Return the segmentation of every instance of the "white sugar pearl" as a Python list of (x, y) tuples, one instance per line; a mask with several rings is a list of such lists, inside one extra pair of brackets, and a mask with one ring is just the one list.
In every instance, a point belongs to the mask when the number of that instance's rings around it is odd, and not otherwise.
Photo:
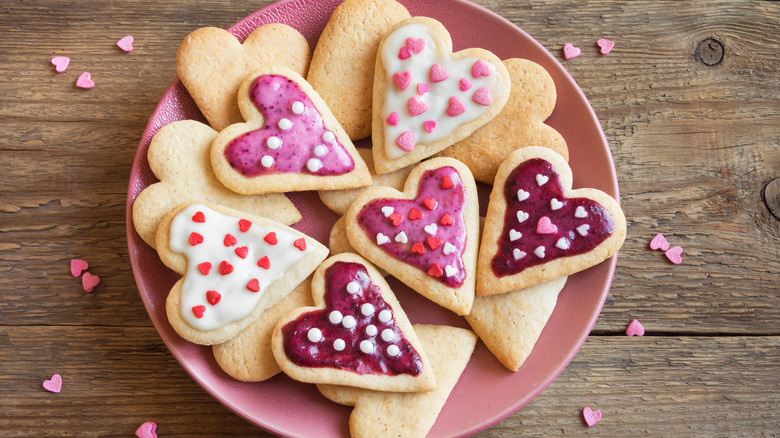
[(328, 151), (327, 147), (324, 145), (317, 145), (314, 149), (313, 151), (315, 156), (320, 157), (324, 156)]
[(381, 334), (381, 338), (386, 342), (390, 342), (391, 341), (395, 338), (395, 334), (393, 330), (389, 329), (384, 329)]
[(386, 350), (388, 355), (394, 357), (399, 355), (400, 353), (400, 348), (395, 345), (389, 345)]
[(261, 158), (261, 165), (267, 168), (271, 167), (274, 163), (274, 158), (268, 155), (266, 155)]
[(322, 136), (322, 140), (326, 142), (330, 143), (334, 142), (336, 138), (334, 133), (330, 131), (325, 131)]
[(323, 165), (322, 161), (316, 158), (312, 158), (307, 161), (307, 169), (312, 172), (316, 172), (321, 169)]
[(282, 145), (282, 141), (278, 137), (272, 136), (266, 140), (266, 146), (270, 149), (274, 150), (277, 149)]
[(361, 307), (361, 313), (366, 316), (370, 316), (374, 313), (375, 309), (373, 305), (369, 303), (364, 303)]
[(346, 289), (348, 293), (353, 294), (354, 294), (360, 291), (360, 285), (356, 282), (352, 281), (347, 284)]
[(355, 327), (356, 326), (356, 322), (355, 318), (349, 315), (348, 315), (344, 317), (343, 316), (342, 324), (345, 328), (350, 329)]
[(341, 312), (337, 310), (333, 310), (329, 315), (329, 321), (333, 324), (338, 324), (342, 322), (343, 318), (343, 316)]
[(307, 332), (307, 337), (310, 341), (315, 343), (320, 341), (322, 339), (322, 335), (321, 331), (317, 328), (312, 328)]
[(389, 322), (392, 318), (392, 312), (389, 310), (385, 309), (381, 311), (380, 310), (378, 317), (379, 321), (384, 323)]
[(303, 103), (299, 101), (295, 101), (291, 106), (291, 110), (294, 114), (298, 114), (299, 115), (303, 113), (305, 109), (305, 107)]
[(336, 339), (333, 343), (333, 348), (337, 351), (342, 351), (345, 349), (346, 345), (344, 340), (340, 339)]
[(283, 130), (284, 131), (291, 129), (293, 125), (292, 121), (286, 118), (281, 118), (283, 119), (279, 120), (278, 125), (279, 129)]
[(366, 354), (370, 354), (373, 353), (374, 349), (374, 345), (371, 341), (367, 340), (362, 340), (364, 341), (361, 341), (359, 346), (361, 351)]
[(372, 324), (366, 326), (365, 331), (366, 335), (370, 336), (374, 336), (376, 335), (378, 331), (376, 326)]

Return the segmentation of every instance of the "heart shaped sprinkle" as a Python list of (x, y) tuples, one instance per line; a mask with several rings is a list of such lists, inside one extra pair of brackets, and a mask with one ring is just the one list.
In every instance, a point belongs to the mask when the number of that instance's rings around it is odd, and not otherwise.
[(199, 272), (203, 275), (207, 275), (209, 274), (212, 267), (212, 264), (209, 262), (204, 262), (197, 265)]
[(438, 228), (436, 224), (434, 223), (427, 225), (424, 227), (424, 231), (429, 234), (434, 235), (435, 235), (438, 230)]
[(541, 174), (537, 174), (535, 178), (538, 185), (538, 186), (542, 186), (548, 182), (549, 181), (549, 177), (545, 175)]
[(614, 42), (607, 39), (602, 39), (597, 40), (597, 44), (600, 48), (600, 52), (603, 56), (607, 54), (611, 51), (615, 44)]
[(516, 248), (513, 251), (513, 257), (516, 261), (517, 260), (521, 259), (527, 255), (526, 253)]
[(423, 199), (422, 204), (430, 211), (434, 210), (437, 204), (437, 201), (433, 198), (427, 198)]
[(522, 233), (519, 232), (513, 229), (511, 229), (509, 233), (509, 235), (510, 241), (514, 241), (519, 239), (522, 237)]
[(257, 265), (262, 268), (268, 270), (270, 267), (270, 260), (268, 256), (265, 256), (258, 260)]
[(219, 265), (219, 271), (222, 276), (228, 275), (234, 271), (234, 268), (232, 264), (226, 261), (221, 261)]
[(464, 78), (461, 78), (459, 82), (459, 87), (460, 91), (465, 91), (469, 90), (472, 86), (472, 84), (468, 79)]
[(652, 250), (656, 250), (660, 249), (666, 252), (669, 248), (669, 243), (663, 235), (659, 233), (652, 239), (650, 243), (650, 247)]
[(554, 211), (559, 209), (563, 207), (563, 203), (554, 198), (552, 198), (550, 202), (550, 209)]
[(216, 291), (211, 290), (213, 291), (207, 291), (206, 296), (207, 300), (212, 306), (218, 304), (222, 297), (221, 294)]
[(204, 240), (203, 236), (198, 233), (194, 232), (190, 234), (189, 241), (190, 245), (195, 246), (199, 244), (203, 243)]
[(454, 117), (459, 115), (465, 112), (465, 107), (460, 99), (456, 97), (451, 97), (448, 102), (448, 108), (446, 112), (448, 116)]
[(226, 234), (223, 240), (223, 243), (225, 247), (230, 247), (236, 244), (237, 243), (237, 239), (233, 236), (230, 234)]
[(401, 60), (406, 60), (406, 59), (410, 58), (411, 54), (408, 48), (404, 46), (400, 48), (399, 52), (398, 57)]
[(517, 193), (517, 197), (518, 201), (523, 201), (527, 199), (530, 195), (530, 193), (529, 192), (522, 189), (519, 189)]
[(78, 78), (76, 82), (76, 86), (83, 89), (89, 89), (93, 88), (95, 84), (91, 77), (91, 74), (88, 72), (83, 72)]
[(596, 424), (600, 421), (602, 417), (602, 413), (599, 411), (594, 411), (589, 407), (585, 407), (583, 410), (583, 416), (587, 425), (591, 427)]
[(393, 213), (388, 216), (388, 217), (396, 228), (398, 226), (402, 223), (403, 220), (403, 216), (401, 214), (397, 213)]
[(130, 52), (133, 50), (133, 46), (134, 38), (130, 35), (128, 35), (124, 37), (117, 41), (116, 45), (122, 50), (126, 52)]
[(250, 291), (256, 293), (260, 291), (260, 285), (258, 280), (256, 279), (252, 279), (247, 283), (246, 288)]
[(390, 238), (387, 236), (381, 233), (377, 233), (376, 238), (377, 245), (382, 245), (390, 241)]
[(491, 70), (489, 64), (484, 61), (480, 59), (476, 61), (472, 67), (471, 73), (473, 78), (478, 78), (482, 76), (487, 77), (491, 75)]
[(275, 232), (271, 232), (267, 234), (266, 234), (264, 238), (265, 242), (271, 245), (275, 245), (278, 243), (278, 239), (276, 234)]
[(192, 309), (191, 309), (195, 317), (199, 319), (203, 317), (207, 308), (203, 305), (196, 305), (198, 306), (193, 306)]
[(645, 330), (641, 323), (637, 319), (633, 319), (626, 329), (626, 335), (630, 337), (631, 336), (642, 336), (645, 334)]
[(153, 422), (146, 422), (139, 426), (135, 433), (138, 438), (157, 438), (156, 430), (157, 424)]
[(397, 113), (396, 112), (392, 112), (387, 118), (386, 120), (388, 124), (392, 126), (396, 126), (399, 122), (399, 117)]
[(95, 287), (99, 285), (101, 281), (99, 277), (95, 275), (90, 274), (89, 272), (85, 272), (82, 277), (82, 285), (85, 292), (92, 292)]
[(239, 228), (241, 232), (246, 232), (251, 228), (252, 224), (252, 222), (244, 219), (240, 219), (238, 223), (239, 224)]
[(53, 374), (50, 380), (45, 380), (42, 384), (43, 388), (50, 392), (55, 393), (61, 393), (62, 381), (61, 375), (57, 374)]
[(397, 145), (404, 150), (408, 151), (412, 151), (414, 148), (414, 142), (416, 137), (413, 131), (406, 131), (401, 134), (396, 140)]
[(516, 215), (517, 217), (518, 222), (521, 223), (525, 222), (529, 217), (529, 214), (521, 210), (518, 210)]
[(574, 46), (570, 43), (566, 43), (563, 47), (564, 59), (569, 60), (578, 57), (581, 53), (581, 49), (578, 48)]
[(381, 208), (381, 210), (382, 214), (386, 217), (388, 217), (394, 212), (394, 208), (390, 206), (385, 206)]
[(403, 230), (395, 236), (394, 241), (397, 242), (402, 243), (406, 243), (408, 242), (408, 238)]
[(434, 237), (429, 237), (427, 240), (428, 245), (431, 250), (435, 250), (442, 244), (442, 240), (438, 238)]
[(82, 272), (86, 270), (89, 266), (87, 262), (77, 259), (72, 259), (70, 265), (71, 274), (75, 277), (80, 276)]
[(429, 78), (431, 82), (440, 82), (446, 80), (449, 76), (449, 72), (445, 69), (439, 64), (433, 64), (429, 71)]
[(301, 251), (305, 251), (307, 247), (305, 238), (299, 238), (293, 242), (293, 246), (300, 250)]
[(407, 71), (403, 72), (398, 72), (393, 75), (393, 80), (397, 87), (401, 90), (405, 90), (411, 82), (412, 77), (410, 72)]
[(249, 252), (248, 247), (244, 246), (240, 247), (235, 248), (235, 254), (241, 258), (243, 259), (247, 257), (248, 253)]
[(473, 100), (481, 105), (488, 106), (492, 103), (492, 99), (490, 95), (490, 89), (487, 87), (480, 87), (475, 93), (472, 98)]
[(191, 218), (193, 222), (201, 223), (205, 223), (205, 216), (203, 212), (199, 211), (198, 211)]
[(423, 101), (418, 101), (415, 97), (411, 97), (408, 101), (408, 109), (410, 116), (414, 117), (423, 113), (428, 109), (428, 105)]
[(679, 264), (682, 262), (681, 255), (683, 251), (683, 248), (679, 246), (676, 246), (669, 249), (665, 252), (666, 257), (674, 264)]
[(414, 207), (412, 207), (410, 211), (408, 216), (410, 220), (418, 220), (422, 218), (423, 216), (422, 212), (418, 209)]
[(417, 54), (421, 52), (425, 47), (425, 41), (421, 38), (417, 39), (413, 38), (408, 38), (405, 42), (406, 46), (412, 53)]
[(55, 70), (60, 73), (65, 72), (69, 65), (70, 58), (62, 56), (58, 56), (51, 59), (51, 63), (55, 66)]
[(428, 133), (432, 133), (437, 124), (435, 121), (429, 120), (430, 121), (425, 121), (423, 124), (424, 128)]
[(418, 83), (417, 86), (417, 93), (422, 96), (423, 95), (429, 91), (430, 89), (428, 85), (424, 83)]
[(449, 213), (445, 213), (441, 218), (439, 222), (440, 225), (445, 226), (450, 226), (454, 224), (454, 220), (453, 219), (450, 215)]

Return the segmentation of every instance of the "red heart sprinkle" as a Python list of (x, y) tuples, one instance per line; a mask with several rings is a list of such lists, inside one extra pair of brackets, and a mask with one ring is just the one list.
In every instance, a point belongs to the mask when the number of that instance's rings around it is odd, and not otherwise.
[(221, 294), (215, 291), (211, 290), (212, 291), (207, 291), (206, 296), (208, 302), (212, 305), (216, 305), (221, 299)]
[(275, 232), (269, 232), (264, 238), (264, 239), (268, 244), (272, 245), (276, 245), (278, 242), (278, 240)]
[(235, 250), (236, 255), (243, 259), (247, 257), (248, 253), (248, 247), (244, 246), (240, 247), (237, 247)]
[(194, 315), (198, 318), (202, 318), (206, 309), (207, 308), (203, 305), (200, 305), (192, 307), (192, 311)]
[(447, 226), (453, 225), (454, 221), (452, 217), (447, 213), (446, 213), (441, 217), (440, 221), (440, 225)]
[(455, 185), (454, 184), (453, 180), (448, 176), (444, 176), (442, 179), (441, 184), (441, 188), (446, 190), (447, 189), (451, 188)]
[(300, 238), (294, 241), (294, 246), (300, 250), (301, 251), (305, 251), (306, 249), (306, 243), (305, 238)]
[(418, 240), (411, 248), (411, 252), (414, 253), (421, 255), (425, 253), (425, 249), (422, 242)]
[(660, 249), (666, 252), (669, 248), (669, 243), (663, 235), (659, 233), (651, 240), (650, 244), (650, 248), (654, 250)]
[(203, 262), (197, 266), (199, 271), (204, 275), (208, 275), (212, 266), (213, 265), (209, 262)]
[(224, 245), (224, 246), (229, 247), (234, 245), (237, 243), (237, 239), (233, 236), (230, 234), (226, 234), (223, 241)]
[(219, 271), (221, 275), (227, 275), (233, 272), (234, 268), (231, 264), (226, 261), (222, 261), (219, 266)]
[(204, 242), (203, 236), (197, 233), (193, 232), (190, 236), (189, 239), (189, 243), (193, 246), (200, 244)]
[(251, 291), (256, 293), (260, 291), (259, 281), (256, 279), (252, 279), (247, 283), (246, 288)]
[(428, 210), (432, 210), (436, 207), (437, 203), (436, 199), (430, 198), (425, 198), (422, 202), (422, 203)]
[(257, 265), (262, 268), (267, 270), (268, 269), (270, 268), (270, 260), (268, 256), (263, 256), (257, 263)]
[(409, 219), (412, 220), (417, 220), (422, 218), (423, 216), (421, 211), (416, 208), (412, 208), (409, 213)]
[(583, 410), (583, 416), (586, 423), (589, 427), (594, 425), (600, 421), (602, 417), (602, 413), (599, 411), (594, 411), (589, 407), (585, 407)]
[(436, 249), (441, 245), (442, 241), (441, 239), (434, 237), (428, 237), (427, 242), (432, 251)]
[(82, 260), (76, 259), (72, 259), (70, 267), (72, 275), (77, 278), (78, 276), (89, 267), (88, 263)]
[(249, 221), (244, 219), (240, 219), (238, 223), (239, 223), (239, 228), (241, 232), (245, 232), (249, 230), (253, 223)]
[(433, 264), (428, 271), (428, 274), (435, 277), (441, 277), (442, 273), (442, 271), (438, 264)]
[(447, 115), (453, 117), (457, 116), (465, 112), (465, 106), (459, 98), (455, 97), (451, 97), (448, 102), (448, 107), (446, 111)]
[(402, 91), (406, 89), (409, 85), (411, 81), (411, 72), (406, 71), (400, 74), (400, 72), (393, 74), (393, 80), (397, 87)]
[(205, 223), (205, 216), (203, 212), (199, 211), (192, 216), (192, 221), (199, 223)]
[(100, 279), (98, 276), (90, 274), (89, 272), (85, 272), (82, 277), (82, 285), (86, 293), (87, 292), (92, 292), (96, 286), (100, 284)]
[(394, 226), (399, 226), (403, 220), (403, 216), (401, 214), (397, 213), (392, 213), (388, 218), (391, 220)]

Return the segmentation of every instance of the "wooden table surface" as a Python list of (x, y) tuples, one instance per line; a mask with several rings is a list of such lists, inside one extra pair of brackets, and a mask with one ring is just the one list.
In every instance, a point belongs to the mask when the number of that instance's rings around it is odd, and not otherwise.
[[(629, 233), (620, 255), (611, 291), (597, 324), (578, 354), (553, 384), (523, 409), (478, 436), (490, 437), (565, 435), (638, 436), (767, 436), (780, 434), (780, 179), (780, 2), (702, 1), (698, 2), (612, 1), (559, 2), (479, 0), (481, 4), (519, 25), (562, 61), (562, 44), (570, 41), (584, 50), (578, 59), (563, 62), (588, 97), (603, 126), (614, 157)], [(269, 2), (204, 1), (3, 0), (0, 11), (0, 437), (129, 436), (145, 421), (157, 421), (159, 436), (268, 436), (216, 402), (185, 373), (163, 344), (145, 312), (132, 276), (125, 234), (126, 191), (130, 169), (141, 133), (159, 98), (175, 77), (175, 52), (182, 38), (200, 26), (226, 27)], [(103, 283), (89, 295), (68, 271), (71, 258), (87, 259)], [(684, 248), (682, 264), (674, 266), (647, 244), (657, 232)], [(41, 381), (59, 372), (65, 380), (63, 392), (55, 395), (41, 389)], [(602, 422), (589, 429), (580, 414), (585, 405), (604, 412)], [(637, 317), (648, 331), (642, 338), (624, 336), (627, 323)], [(68, 71), (58, 75), (48, 61), (57, 54), (72, 57)], [(74, 87), (77, 75), (90, 70), (97, 85), (89, 91)], [(135, 37), (135, 51), (126, 55), (113, 44), (127, 33)], [(617, 42), (610, 55), (599, 55), (594, 44), (602, 36)]]

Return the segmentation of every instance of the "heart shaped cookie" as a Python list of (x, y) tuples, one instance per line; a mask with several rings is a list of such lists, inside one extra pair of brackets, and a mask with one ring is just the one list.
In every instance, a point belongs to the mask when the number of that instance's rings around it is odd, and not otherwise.
[(564, 158), (547, 148), (527, 147), (513, 152), (502, 164), (498, 172), (490, 199), (478, 262), (477, 294), (481, 296), (504, 293), (572, 274), (597, 264), (615, 254), (621, 246), (626, 237), (626, 222), (622, 210), (613, 198), (601, 191), (588, 188), (572, 190), (572, 173)]
[(370, 172), (347, 135), (320, 97), (302, 77), (291, 70), (277, 66), (267, 66), (256, 71), (246, 78), (238, 92), (239, 105), (246, 122), (231, 125), (220, 132), (212, 144), (211, 161), (217, 178), (228, 188), (238, 193), (246, 194), (360, 187), (371, 183)]
[(475, 182), (466, 166), (452, 158), (436, 158), (424, 162), (413, 169), (409, 175), (403, 193), (388, 187), (375, 187), (365, 191), (351, 204), (345, 216), (347, 235), (351, 245), (361, 254), (427, 298), (461, 315), (468, 314), (474, 298), (475, 268), (478, 240), (479, 217)]
[(184, 39), (177, 52), (176, 61), (177, 74), (199, 108), (214, 129), (219, 131), (233, 123), (238, 123), (242, 121), (236, 97), (238, 89), (247, 75), (256, 69), (269, 64), (275, 64), (287, 67), (302, 75), (306, 74), (310, 58), (310, 49), (306, 40), (298, 31), (284, 24), (272, 23), (260, 27), (254, 31), (241, 43), (236, 37), (226, 30), (210, 27), (195, 30)]
[(414, 17), (398, 23), (385, 37), (380, 44), (375, 66), (372, 135), (374, 158), (377, 172), (382, 174), (413, 164), (442, 150), (467, 136), (498, 114), (506, 103), (510, 89), (509, 73), (497, 57), (486, 50), (474, 48), (452, 53), (452, 43), (448, 32), (439, 21), (424, 17)]
[(178, 334), (190, 342), (206, 345), (219, 344), (232, 338), (259, 318), (265, 309), (274, 305), (305, 279), (327, 255), (328, 250), (317, 241), (293, 229), (265, 218), (257, 217), (216, 205), (189, 203), (175, 207), (161, 220), (156, 237), (158, 254), (165, 265), (184, 276), (171, 289), (166, 302), (166, 310), (169, 321)]
[(435, 388), (435, 376), (412, 327), (400, 305), (384, 279), (370, 263), (355, 254), (345, 253), (327, 259), (315, 272), (312, 281), (312, 293), (315, 306), (296, 309), (281, 318), (272, 335), (272, 351), (282, 371), (294, 379), (304, 382), (334, 384), (386, 391), (403, 392), (426, 391)]

